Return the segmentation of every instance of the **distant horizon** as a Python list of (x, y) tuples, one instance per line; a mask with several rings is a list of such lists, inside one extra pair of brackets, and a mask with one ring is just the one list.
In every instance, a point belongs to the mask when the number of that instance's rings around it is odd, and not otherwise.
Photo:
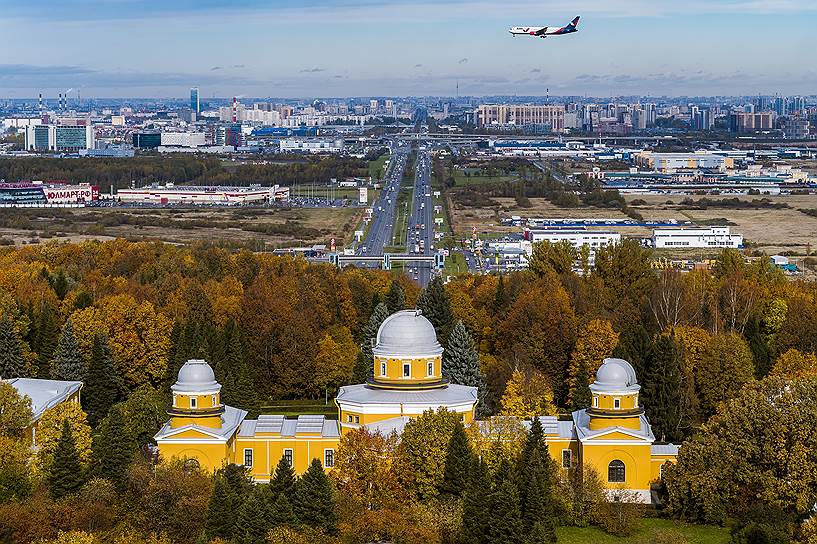
[[(553, 0), (546, 7), (534, 0), (509, 0), (501, 4), (484, 0), (236, 0), (227, 5), (219, 0), (61, 0), (6, 0), (4, 7), (5, 50), (0, 52), (0, 97), (27, 97), (79, 89), (87, 96), (126, 97), (184, 97), (191, 86), (200, 86), (204, 96), (260, 95), (353, 97), (364, 96), (454, 96), (458, 84), (460, 96), (541, 95), (546, 87), (558, 96), (738, 96), (751, 89), (751, 94), (813, 95), (817, 87), (817, 60), (810, 54), (817, 21), (817, 3), (812, 0), (621, 0)], [(582, 15), (578, 33), (544, 39), (509, 35), (508, 27), (520, 25), (563, 25)]]

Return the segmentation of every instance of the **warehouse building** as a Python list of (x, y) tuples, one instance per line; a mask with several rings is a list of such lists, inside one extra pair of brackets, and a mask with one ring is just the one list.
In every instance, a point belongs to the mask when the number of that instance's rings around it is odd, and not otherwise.
[(677, 228), (655, 229), (653, 233), (652, 242), (654, 248), (680, 248), (697, 249), (732, 248), (737, 249), (743, 247), (743, 235), (731, 234), (729, 226), (716, 226), (707, 228)]

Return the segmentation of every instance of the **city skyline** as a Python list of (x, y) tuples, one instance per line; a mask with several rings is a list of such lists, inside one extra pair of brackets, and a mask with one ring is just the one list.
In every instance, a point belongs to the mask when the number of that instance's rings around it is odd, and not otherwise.
[[(32, 5), (13, 0), (4, 8), (10, 23), (6, 39), (27, 45), (0, 55), (0, 98), (26, 98), (80, 89), (83, 97), (186, 97), (191, 87), (200, 87), (202, 99), (235, 95), (293, 97), (404, 96), (455, 95), (457, 86), (461, 95), (544, 95), (548, 88), (551, 95), (689, 95), (814, 94), (817, 84), (817, 62), (797, 53), (808, 46), (809, 31), (817, 21), (817, 5), (799, 0), (768, 0), (671, 3), (627, 0), (610, 7), (602, 1), (553, 2), (545, 10), (540, 3), (525, 1), (502, 4), (453, 0), (413, 3), (402, 0), (277, 2), (274, 8), (258, 1), (242, 0), (226, 8), (213, 1), (160, 3), (152, 0), (54, 2), (49, 0)], [(582, 15), (582, 31), (570, 37), (544, 40), (513, 39), (506, 27), (521, 24), (565, 24), (576, 15)], [(32, 33), (48, 33), (49, 40), (30, 40)]]

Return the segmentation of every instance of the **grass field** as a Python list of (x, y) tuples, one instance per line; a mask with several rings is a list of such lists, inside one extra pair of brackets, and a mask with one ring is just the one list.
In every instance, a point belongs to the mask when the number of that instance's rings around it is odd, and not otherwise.
[(18, 244), (30, 243), (34, 240), (80, 241), (90, 239), (105, 239), (123, 238), (134, 240), (157, 240), (172, 243), (187, 243), (200, 241), (223, 242), (241, 245), (250, 243), (259, 249), (328, 242), (333, 237), (339, 242), (349, 238), (365, 210), (354, 208), (249, 209), (243, 208), (219, 209), (175, 209), (85, 208), (66, 210), (14, 210), (15, 220), (12, 226), (0, 227), (0, 237), (11, 240)]
[(289, 418), (296, 418), (300, 415), (308, 415), (312, 414), (319, 415), (323, 415), (328, 419), (337, 419), (337, 407), (331, 399), (335, 395), (330, 395), (330, 402), (326, 404), (312, 400), (278, 401), (271, 401), (261, 407), (260, 413), (274, 415), (283, 415)]
[(557, 529), (558, 540), (559, 544), (652, 544), (653, 542), (685, 544), (727, 544), (730, 539), (729, 530), (720, 527), (688, 524), (662, 519), (650, 518), (641, 520), (641, 527), (635, 534), (628, 537), (617, 537), (609, 535), (597, 528), (561, 527)]
[(518, 181), (518, 176), (511, 175), (489, 176), (481, 175), (481, 171), (478, 169), (469, 169), (465, 170), (456, 170), (454, 173), (455, 186), (459, 187), (471, 185), (475, 185), (489, 183), (497, 183), (509, 181), (512, 182)]
[(385, 163), (389, 157), (388, 153), (381, 156), (381, 157), (374, 161), (369, 161), (369, 175), (373, 180), (377, 180), (382, 179), (385, 174)]

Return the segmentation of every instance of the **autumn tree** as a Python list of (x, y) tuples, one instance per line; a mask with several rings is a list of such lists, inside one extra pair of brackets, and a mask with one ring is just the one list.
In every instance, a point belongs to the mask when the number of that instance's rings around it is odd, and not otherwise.
[[(381, 325), (390, 314), (387, 306), (380, 302), (374, 309), (366, 325), (363, 330), (361, 346), (361, 353), (363, 353), (367, 367), (366, 377), (371, 377), (373, 373), (373, 355), (372, 350), (376, 342), (378, 332)], [(356, 377), (360, 379), (360, 369), (356, 373)], [(358, 380), (360, 384), (361, 382), (365, 380)]]
[(397, 479), (392, 462), (394, 458), (398, 440), (395, 434), (384, 436), (379, 433), (371, 433), (364, 428), (360, 428), (344, 433), (335, 456), (335, 466), (330, 475), (339, 491), (345, 496), (353, 498), (357, 503), (378, 510), (401, 503), (404, 491)]
[(22, 438), (24, 432), (31, 423), (32, 417), (31, 399), (26, 396), (20, 395), (14, 386), (9, 383), (4, 381), (0, 381), (0, 436), (14, 438)]
[(71, 430), (71, 439), (75, 451), (74, 455), (83, 469), (88, 466), (91, 459), (91, 430), (87, 422), (87, 416), (78, 403), (74, 402), (64, 402), (45, 411), (38, 421), (37, 432), (37, 443), (39, 447), (37, 451), (35, 469), (46, 473), (50, 471), (59, 442), (63, 434), (64, 422), (67, 422)]
[(72, 321), (69, 318), (64, 325), (52, 362), (51, 369), (51, 378), (57, 380), (84, 381), (86, 372), (86, 367), (80, 347), (75, 335)]
[(396, 470), (401, 482), (419, 499), (426, 500), (437, 498), (444, 480), (446, 454), (451, 436), (460, 417), (457, 413), (442, 408), (436, 412), (429, 410), (406, 424), (397, 449)]
[(702, 415), (706, 418), (714, 413), (719, 403), (735, 396), (742, 386), (753, 379), (754, 369), (751, 351), (745, 340), (736, 333), (732, 332), (715, 335), (700, 364), (693, 369)]
[(572, 409), (576, 410), (588, 407), (590, 403), (590, 395), (589, 386), (596, 371), (604, 359), (611, 355), (619, 340), (619, 336), (608, 321), (595, 319), (588, 322), (580, 329), (568, 369), (568, 385), (567, 398)]
[[(28, 497), (32, 490), (34, 484), (29, 464), (29, 460), (31, 453), (30, 444), (25, 440), (0, 434), (0, 504), (22, 501)], [(0, 414), (4, 408), (0, 406)]]
[(500, 415), (522, 419), (528, 419), (538, 415), (552, 415), (556, 412), (553, 402), (553, 393), (544, 375), (536, 370), (530, 369), (526, 371), (516, 369), (507, 383), (501, 402)]
[(804, 353), (794, 349), (789, 349), (777, 358), (771, 371), (770, 375), (788, 379), (801, 378), (811, 376), (817, 376), (817, 356), (813, 353)]
[(549, 270), (559, 275), (571, 272), (574, 263), (578, 257), (577, 251), (569, 241), (564, 240), (562, 241), (553, 243), (548, 241), (543, 241), (533, 244), (532, 254), (529, 263), (529, 269), (540, 277), (545, 275)]
[(335, 391), (339, 386), (349, 383), (353, 372), (358, 350), (351, 333), (348, 328), (341, 326), (325, 334), (318, 344), (318, 354), (315, 362), (316, 370), (316, 385), (325, 391), (326, 395), (331, 391)]
[(35, 340), (32, 344), (32, 348), (37, 354), (37, 376), (41, 378), (46, 378), (50, 377), (50, 373), (51, 361), (58, 342), (60, 330), (58, 320), (59, 316), (57, 311), (50, 303), (44, 302), (36, 319), (36, 335)]
[(11, 378), (22, 377), (26, 375), (26, 364), (23, 354), (20, 338), (15, 328), (13, 323), (6, 313), (0, 320), (0, 378), (7, 379)]

